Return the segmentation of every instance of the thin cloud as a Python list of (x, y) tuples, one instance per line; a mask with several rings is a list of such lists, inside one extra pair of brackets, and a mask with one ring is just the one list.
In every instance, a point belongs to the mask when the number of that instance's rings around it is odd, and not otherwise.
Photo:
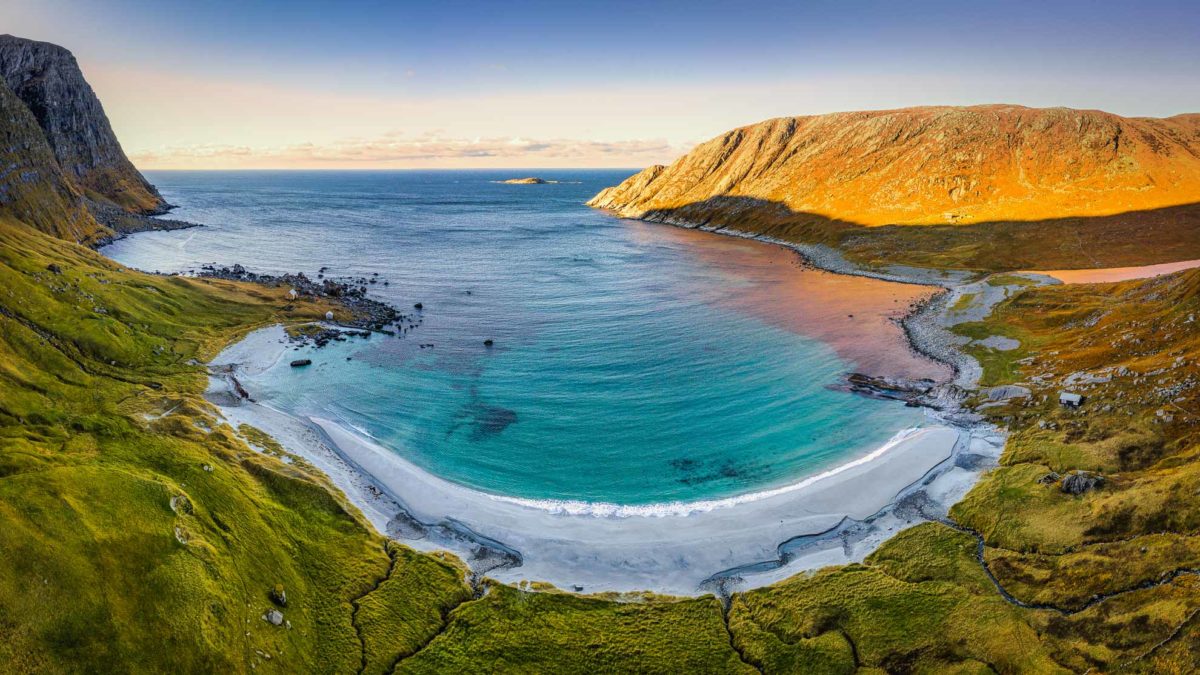
[(424, 166), (637, 166), (668, 161), (687, 150), (663, 140), (600, 141), (572, 139), (534, 139), (518, 137), (500, 137), (465, 139), (426, 135), (411, 138), (392, 132), (371, 139), (353, 138), (329, 144), (300, 143), (277, 147), (211, 144), (169, 147), (135, 153), (131, 157), (136, 164), (144, 168), (416, 168)]

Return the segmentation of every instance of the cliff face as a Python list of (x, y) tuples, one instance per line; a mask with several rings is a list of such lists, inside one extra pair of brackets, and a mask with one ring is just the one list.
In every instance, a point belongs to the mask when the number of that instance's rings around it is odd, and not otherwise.
[(731, 131), (700, 145), (668, 167), (654, 166), (597, 195), (589, 204), (626, 216), (653, 220), (702, 222), (742, 218), (775, 221), (797, 214), (870, 226), (893, 224), (964, 224), (997, 221), (1030, 221), (1077, 216), (1102, 216), (1200, 202), (1200, 115), (1183, 115), (1166, 119), (1126, 118), (1099, 111), (994, 105), (970, 107), (931, 107), (773, 119)]
[(0, 212), (6, 213), (29, 225), (60, 238), (86, 244), (92, 243), (111, 235), (112, 231), (96, 222), (85, 206), (81, 193), (61, 171), (53, 152), (34, 116), (19, 98), (0, 81)]
[(107, 201), (131, 213), (148, 214), (164, 212), (168, 206), (155, 189), (129, 161), (116, 138), (99, 100), (84, 78), (74, 57), (69, 51), (56, 45), (4, 35), (0, 37), (0, 77), (36, 118), (60, 168), (88, 198), (102, 202)]

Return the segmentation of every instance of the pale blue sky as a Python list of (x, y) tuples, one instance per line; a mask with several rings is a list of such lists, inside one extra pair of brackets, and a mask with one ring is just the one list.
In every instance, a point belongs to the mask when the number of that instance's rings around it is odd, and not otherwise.
[(382, 2), (114, 0), (6, 0), (0, 7), (0, 30), (63, 44), (75, 52), (135, 161), (145, 166), (636, 166), (671, 158), (685, 147), (729, 128), (774, 116), (927, 104), (1011, 103), (1097, 108), (1127, 115), (1163, 116), (1200, 110), (1200, 13), (1194, 2), (757, 2)]

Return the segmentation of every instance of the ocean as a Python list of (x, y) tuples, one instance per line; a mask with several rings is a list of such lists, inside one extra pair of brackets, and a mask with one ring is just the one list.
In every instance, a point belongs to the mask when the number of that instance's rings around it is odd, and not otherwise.
[(481, 491), (527, 500), (639, 505), (719, 499), (779, 488), (868, 454), (902, 431), (923, 424), (923, 412), (899, 403), (856, 396), (831, 388), (849, 371), (907, 375), (937, 374), (939, 368), (906, 351), (894, 319), (927, 289), (803, 269), (794, 253), (765, 243), (616, 218), (583, 205), (594, 194), (634, 171), (545, 170), (536, 174), (557, 184), (508, 186), (498, 181), (528, 173), (487, 171), (326, 172), (147, 172), (169, 202), (180, 206), (170, 217), (204, 224), (202, 228), (131, 235), (102, 250), (125, 265), (151, 271), (185, 273), (207, 263), (235, 264), (263, 273), (304, 272), (314, 278), (323, 266), (330, 277), (378, 275), (370, 294), (407, 311), (420, 302), (420, 326), (401, 337), (380, 336), (288, 352), (290, 358), (312, 358), (313, 366), (295, 370), (284, 361), (244, 382), (258, 400), (286, 412), (338, 420), (435, 475)]

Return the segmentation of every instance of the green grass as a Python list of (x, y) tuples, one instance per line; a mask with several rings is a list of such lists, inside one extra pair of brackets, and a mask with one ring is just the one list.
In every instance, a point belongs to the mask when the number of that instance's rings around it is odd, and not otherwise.
[[(370, 532), (357, 512), (325, 487), (324, 478), (253, 451), (217, 419), (201, 397), (205, 370), (193, 361), (209, 359), (221, 345), (259, 324), (289, 318), (271, 290), (133, 274), (87, 250), (47, 238), (17, 223), (0, 223), (0, 513), (0, 661), (18, 670), (77, 670), (143, 672), (348, 671), (357, 668), (362, 650), (351, 618), (354, 599), (371, 589), (390, 567), (381, 539)], [(267, 593), (278, 583), (287, 588), (289, 629), (272, 626), (260, 618), (271, 606)], [(317, 315), (323, 308), (315, 304), (296, 313)], [(46, 269), (53, 262), (62, 274)]]
[(983, 369), (980, 386), (989, 386), (1020, 381), (1021, 375), (1020, 361), (1028, 357), (1031, 350), (1036, 348), (1039, 343), (1036, 336), (1019, 330), (1015, 327), (993, 322), (966, 322), (952, 326), (952, 332), (975, 340), (983, 340), (994, 335), (1016, 339), (1020, 344), (1016, 349), (1000, 350), (975, 343), (964, 345), (961, 349), (976, 359)]
[(397, 673), (468, 672), (518, 672), (587, 673), (610, 672), (666, 673), (754, 673), (752, 668), (740, 662), (730, 646), (718, 601), (711, 597), (684, 600), (652, 599), (641, 602), (617, 602), (553, 592), (530, 592), (492, 583), (484, 597), (460, 606), (450, 615), (448, 628), (415, 657), (402, 661)]
[(959, 297), (956, 301), (948, 310), (952, 312), (960, 312), (970, 308), (972, 304), (979, 295), (976, 293), (967, 293)]
[(399, 661), (419, 651), (444, 628), (453, 609), (472, 598), (472, 591), (464, 581), (466, 569), (450, 556), (438, 557), (420, 554), (402, 546), (391, 544), (388, 550), (394, 561), (390, 575), (374, 591), (358, 600), (356, 622), (362, 629), (366, 661), (365, 673), (390, 673)]
[(1009, 274), (997, 274), (990, 276), (987, 280), (988, 285), (996, 287), (1015, 286), (1023, 288), (1028, 288), (1038, 286), (1039, 282), (1024, 276)]
[(856, 667), (878, 668), (888, 672), (940, 671), (985, 672), (985, 663), (1005, 672), (1053, 672), (1059, 669), (1027, 621), (1026, 612), (1007, 604), (993, 591), (980, 566), (973, 561), (974, 539), (937, 524), (927, 524), (905, 531), (883, 546), (862, 565), (833, 568), (811, 575), (795, 577), (772, 587), (748, 592), (736, 597), (729, 622), (747, 657), (771, 672), (811, 672), (852, 673)]

